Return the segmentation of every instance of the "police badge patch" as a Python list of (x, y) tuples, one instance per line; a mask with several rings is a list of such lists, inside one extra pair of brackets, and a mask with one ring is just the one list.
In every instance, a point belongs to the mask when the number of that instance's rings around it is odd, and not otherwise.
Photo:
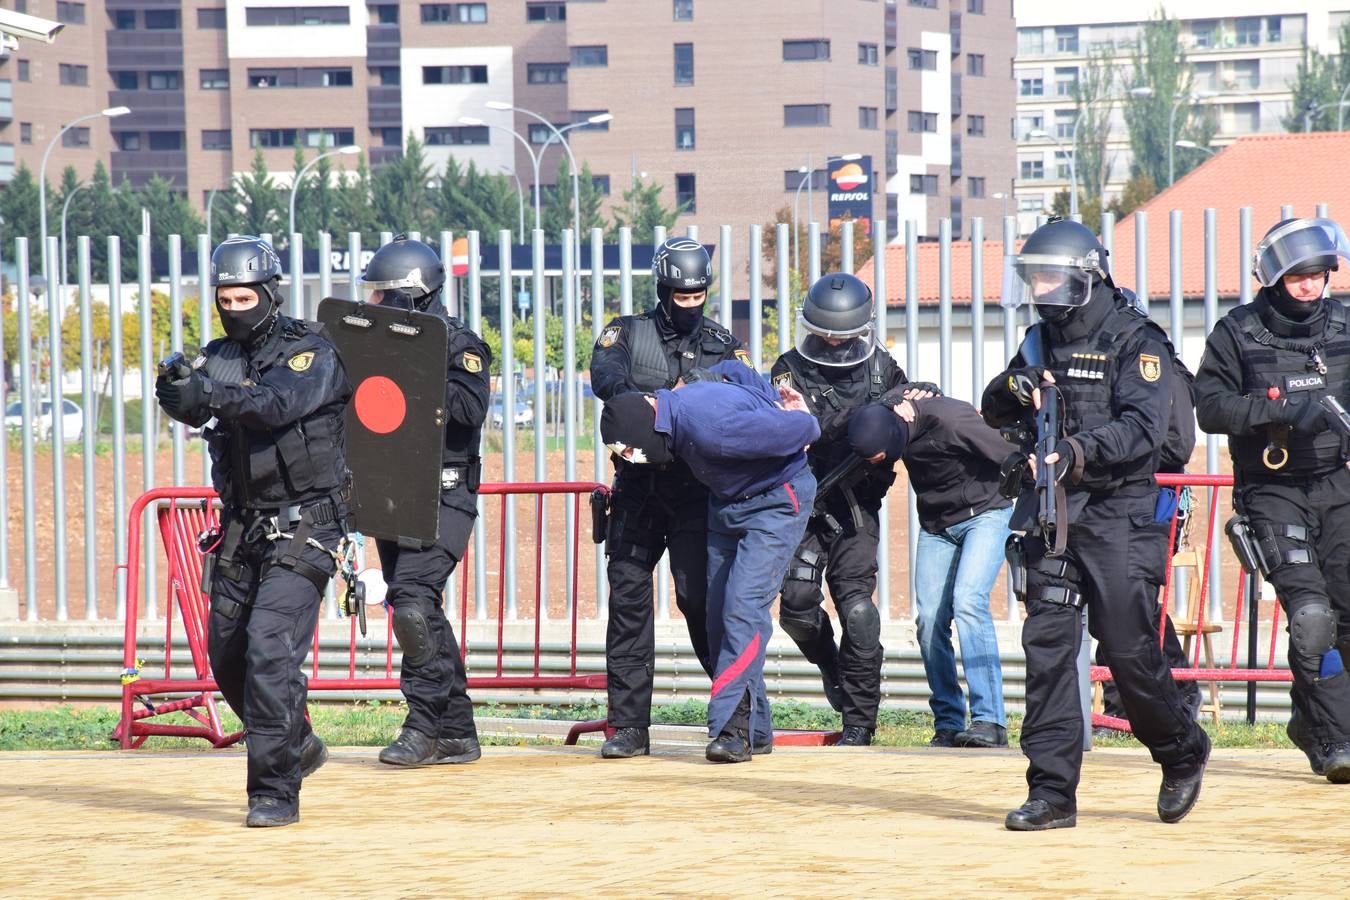
[(1139, 363), (1140, 373), (1143, 379), (1148, 382), (1155, 382), (1159, 380), (1161, 373), (1160, 359), (1157, 355), (1141, 354), (1139, 358)]
[(312, 351), (307, 351), (295, 355), (288, 360), (287, 365), (291, 370), (298, 373), (307, 371), (311, 366), (315, 353)]
[(747, 351), (743, 349), (737, 349), (734, 353), (735, 358), (747, 366), (753, 368), (753, 365)]
[(616, 325), (611, 325), (603, 330), (597, 342), (601, 348), (610, 348), (618, 339), (621, 332), (621, 327)]
[(787, 387), (792, 388), (793, 386), (791, 374), (789, 372), (785, 372), (773, 379), (772, 383), (775, 388)]
[(474, 353), (465, 351), (462, 355), (462, 364), (464, 369), (471, 373), (478, 373), (482, 371), (482, 360), (480, 356)]

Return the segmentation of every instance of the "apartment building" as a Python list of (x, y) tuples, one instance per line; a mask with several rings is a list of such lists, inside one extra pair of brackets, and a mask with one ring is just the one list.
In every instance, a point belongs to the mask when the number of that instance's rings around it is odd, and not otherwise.
[[(1073, 127), (1077, 115), (1072, 90), (1090, 56), (1110, 48), (1117, 68), (1117, 95), (1130, 85), (1132, 58), (1145, 22), (1157, 16), (1158, 0), (1125, 0), (1110, 4), (1067, 4), (1053, 0), (1016, 0), (1017, 49), (1014, 70), (1017, 115), (1012, 125), (1017, 141), (1016, 195), (1020, 229), (1033, 229), (1036, 216), (1048, 211), (1056, 194), (1069, 188)], [(1192, 72), (1196, 99), (1190, 102), (1213, 108), (1217, 130), (1212, 144), (1223, 147), (1242, 135), (1283, 132), (1282, 118), (1288, 113), (1298, 66), (1309, 47), (1325, 54), (1339, 54), (1338, 31), (1350, 17), (1348, 0), (1307, 0), (1296, 7), (1273, 0), (1232, 0), (1221, 5), (1203, 0), (1164, 0), (1166, 14), (1181, 21), (1181, 40)], [(1132, 159), (1121, 105), (1116, 104), (1111, 116), (1108, 152), (1111, 162), (1104, 190), (1107, 198), (1118, 196), (1129, 177)], [(1174, 154), (1204, 153), (1198, 149), (1174, 148)]]
[[(613, 205), (640, 174), (664, 186), (665, 202), (686, 205), (679, 226), (764, 223), (795, 200), (802, 220), (825, 221), (830, 158), (859, 155), (872, 161), (872, 216), (887, 216), (892, 235), (903, 220), (914, 219), (922, 236), (937, 236), (939, 218), (952, 217), (955, 236), (965, 235), (971, 216), (998, 217), (1013, 183), (1016, 144), (1002, 123), (1012, 116), (1015, 86), (1008, 78), (1015, 41), (1011, 0), (492, 0), (448, 3), (396, 0), (105, 0), (101, 3), (4, 0), (3, 4), (67, 23), (54, 45), (26, 44), (0, 63), (0, 182), (19, 160), (36, 170), (47, 144), (64, 123), (107, 107), (127, 106), (131, 114), (81, 123), (52, 153), (48, 176), (71, 164), (85, 177), (99, 158), (137, 185), (159, 173), (197, 204), (249, 166), (258, 147), (281, 184), (289, 182), (297, 138), (310, 152), (357, 143), (375, 166), (398, 157), (409, 134), (422, 140), (437, 171), (450, 156), (492, 172), (512, 172), (529, 192), (536, 155), (544, 187), (554, 182), (563, 153), (549, 125), (567, 129), (570, 146)], [(12, 112), (5, 120), (5, 90), (12, 86)]]

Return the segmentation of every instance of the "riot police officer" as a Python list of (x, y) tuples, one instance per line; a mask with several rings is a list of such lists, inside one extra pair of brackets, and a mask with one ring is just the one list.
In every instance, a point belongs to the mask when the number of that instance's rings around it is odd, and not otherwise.
[(205, 432), (212, 463), (212, 480), (223, 504), (219, 528), (202, 535), (205, 577), (211, 602), (207, 645), (213, 673), (222, 694), (245, 724), (250, 827), (280, 826), (298, 822), (300, 780), (323, 763), (328, 753), (305, 719), (306, 677), (301, 669), (316, 627), (323, 591), (334, 573), (351, 489), (344, 453), (344, 409), (352, 392), (342, 361), (318, 325), (281, 314), (280, 262), (271, 245), (254, 236), (239, 236), (221, 243), (212, 255), (210, 279), (225, 337), (211, 342), (188, 371), (170, 370), (156, 382), (159, 405), (174, 419), (197, 427), (211, 421)]
[[(1105, 647), (1133, 732), (1164, 770), (1156, 810), (1163, 822), (1177, 822), (1188, 813), (1197, 799), (1210, 744), (1184, 701), (1160, 647), (1153, 605), (1167, 565), (1170, 512), (1154, 478), (1171, 432), (1183, 443), (1195, 443), (1188, 394), (1182, 406), (1172, 398), (1175, 360), (1165, 334), (1119, 294), (1111, 280), (1104, 249), (1089, 229), (1070, 220), (1053, 220), (1031, 234), (1012, 263), (1022, 298), (1032, 301), (1042, 321), (1031, 328), (1008, 368), (986, 386), (981, 406), (986, 421), (993, 426), (1030, 423), (1041, 405), (1043, 390), (1055, 385), (1063, 400), (1060, 434), (1052, 450), (1030, 464), (1054, 467), (1043, 491), (1025, 482), (1009, 525), (1027, 534), (1010, 537), (1008, 551), (1014, 584), (1027, 609), (1022, 635), (1027, 671), (1027, 695), (1021, 747), (1028, 760), (1028, 800), (1005, 818), (1010, 830), (1038, 830), (1076, 825), (1076, 791), (1081, 767), (1083, 727), (1076, 662), (1081, 634), (1081, 610), (1087, 606), (1090, 631)], [(1060, 519), (1052, 530), (1039, 525), (1038, 507)], [(1178, 430), (1172, 424), (1173, 409), (1183, 409), (1188, 422)]]
[(1319, 403), (1323, 397), (1345, 402), (1350, 384), (1350, 317), (1344, 304), (1328, 295), (1329, 275), (1350, 252), (1343, 230), (1329, 219), (1299, 219), (1279, 221), (1262, 239), (1255, 254), (1253, 272), (1262, 287), (1252, 302), (1232, 309), (1211, 332), (1196, 380), (1198, 421), (1207, 432), (1228, 434), (1235, 479), (1234, 504), (1239, 516), (1229, 528), (1246, 535), (1257, 568), (1272, 583), (1288, 617), (1290, 667), (1294, 678), (1289, 736), (1308, 755), (1313, 771), (1335, 783), (1350, 783), (1350, 680), (1344, 660), (1350, 649), (1350, 475), (1346, 437)]
[[(696, 654), (705, 670), (711, 672), (706, 624), (708, 492), (679, 458), (659, 465), (639, 466), (614, 456), (616, 470), (606, 542), (610, 603), (606, 642), (608, 690), (608, 723), (616, 731), (600, 750), (603, 758), (626, 758), (650, 753), (648, 734), (654, 669), (653, 570), (663, 551), (669, 552), (677, 602)], [(727, 358), (749, 363), (749, 356), (730, 332), (702, 314), (712, 279), (711, 259), (702, 245), (690, 238), (676, 237), (665, 240), (653, 256), (652, 270), (657, 296), (656, 308), (637, 315), (617, 317), (605, 326), (595, 346), (590, 369), (592, 389), (604, 402), (627, 392), (649, 392), (670, 387)], [(771, 738), (766, 725), (756, 730), (760, 747)]]
[[(794, 639), (806, 659), (820, 668), (828, 702), (843, 714), (841, 745), (870, 745), (876, 727), (883, 648), (880, 642), (880, 617), (873, 598), (876, 582), (880, 503), (896, 476), (891, 466), (861, 466), (831, 489), (816, 495), (816, 511), (790, 564), (781, 590), (780, 625)], [(811, 445), (808, 458), (818, 483), (853, 454), (847, 439), (849, 420), (858, 408), (878, 401), (907, 381), (905, 373), (873, 337), (874, 307), (871, 289), (853, 274), (827, 273), (812, 285), (796, 321), (796, 345), (777, 358), (770, 373), (775, 387), (791, 387), (801, 393), (820, 426), (821, 437)], [(836, 646), (831, 621), (822, 609), (822, 584), (828, 582), (843, 634)], [(890, 398), (891, 406), (902, 401), (899, 395)]]
[(369, 302), (389, 307), (417, 310), (448, 318), (449, 334), (445, 387), (445, 426), (441, 454), (440, 516), (436, 542), (430, 546), (410, 547), (386, 539), (376, 541), (396, 636), (402, 652), (400, 686), (409, 710), (398, 737), (378, 754), (382, 763), (404, 767), (472, 762), (481, 756), (461, 652), (443, 608), (442, 590), (464, 554), (477, 515), (476, 496), (481, 474), (480, 433), (488, 408), (490, 351), (481, 338), (456, 318), (449, 317), (441, 298), (446, 271), (436, 252), (425, 243), (400, 235), (375, 253), (358, 283), (369, 292)]

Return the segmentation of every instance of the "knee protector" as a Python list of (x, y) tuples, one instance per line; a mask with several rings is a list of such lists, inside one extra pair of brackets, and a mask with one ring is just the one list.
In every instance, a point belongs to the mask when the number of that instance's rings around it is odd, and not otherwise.
[(1301, 606), (1292, 612), (1289, 619), (1290, 645), (1296, 652), (1307, 658), (1320, 660), (1324, 654), (1335, 646), (1335, 617), (1329, 607), (1322, 603), (1316, 602)]
[(870, 656), (880, 648), (880, 619), (878, 610), (870, 599), (860, 599), (849, 603), (842, 617), (842, 626), (846, 635), (862, 656)]
[(413, 667), (424, 665), (434, 657), (436, 648), (432, 638), (429, 624), (423, 612), (415, 606), (403, 606), (395, 609), (392, 623), (394, 635), (404, 656), (404, 662)]
[(821, 626), (822, 611), (816, 606), (809, 610), (792, 610), (785, 605), (780, 607), (779, 622), (780, 626), (786, 634), (799, 644), (814, 641), (819, 633)]

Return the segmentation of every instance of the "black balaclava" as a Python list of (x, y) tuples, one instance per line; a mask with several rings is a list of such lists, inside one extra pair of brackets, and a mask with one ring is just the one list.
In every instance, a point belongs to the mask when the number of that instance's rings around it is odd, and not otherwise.
[[(1321, 298), (1311, 301), (1301, 301), (1291, 296), (1282, 278), (1268, 289), (1272, 307), (1277, 313), (1294, 322), (1303, 322), (1314, 316), (1324, 305)], [(1325, 277), (1329, 280), (1329, 272)]]
[(681, 334), (691, 334), (696, 331), (702, 321), (704, 308), (706, 304), (706, 291), (704, 302), (694, 307), (682, 307), (675, 303), (673, 289), (665, 286), (658, 286), (659, 305), (672, 329)]
[(227, 337), (247, 346), (251, 346), (261, 342), (268, 334), (280, 308), (280, 298), (265, 284), (251, 285), (258, 297), (258, 303), (246, 310), (236, 311), (224, 309), (217, 298), (216, 306), (223, 330)]
[(849, 444), (858, 455), (868, 459), (880, 452), (885, 454), (883, 463), (893, 463), (903, 456), (909, 437), (909, 425), (891, 409), (882, 405), (872, 404), (858, 410), (849, 418), (848, 433)]
[(655, 412), (648, 402), (647, 395), (639, 392), (629, 392), (614, 397), (605, 404), (601, 416), (600, 425), (602, 441), (607, 445), (619, 444), (642, 451), (646, 463), (659, 464), (671, 462), (674, 458), (669, 448), (665, 435), (655, 430)]

